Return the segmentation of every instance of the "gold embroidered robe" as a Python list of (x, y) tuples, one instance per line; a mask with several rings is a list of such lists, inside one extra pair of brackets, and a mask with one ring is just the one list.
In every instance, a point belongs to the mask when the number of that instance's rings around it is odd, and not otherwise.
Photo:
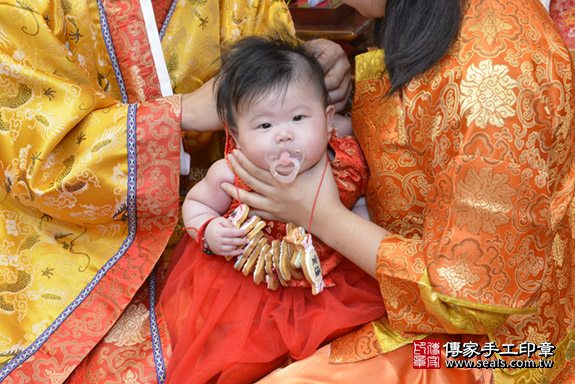
[[(151, 25), (157, 29), (173, 93), (183, 94), (197, 89), (218, 71), (222, 44), (244, 35), (264, 33), (275, 26), (294, 28), (283, 0), (178, 0), (154, 0), (153, 9), (138, 0), (0, 0), (0, 382), (61, 383), (103, 337), (112, 345), (133, 354), (142, 353), (131, 370), (114, 359), (103, 369), (117, 381), (151, 382), (157, 379), (150, 344), (143, 341), (153, 332), (158, 340), (163, 330), (150, 322), (149, 301), (127, 306), (159, 260), (178, 218), (181, 96), (163, 96), (143, 15), (153, 13)], [(188, 134), (188, 146), (192, 152), (209, 146), (211, 134)], [(194, 152), (192, 173), (197, 179), (202, 175), (195, 161), (211, 154)], [(123, 312), (118, 329), (105, 334)], [(95, 382), (104, 376), (94, 369)], [(149, 335), (143, 335), (138, 326), (146, 328)]]

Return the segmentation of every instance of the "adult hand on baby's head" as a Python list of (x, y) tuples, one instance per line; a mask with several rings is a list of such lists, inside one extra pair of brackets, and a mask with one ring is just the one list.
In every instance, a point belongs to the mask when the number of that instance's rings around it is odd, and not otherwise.
[[(221, 186), (227, 194), (236, 199), (239, 193), (240, 200), (251, 208), (250, 212), (268, 220), (274, 219), (294, 223), (308, 229), (312, 212), (315, 208), (315, 215), (330, 211), (330, 206), (341, 204), (336, 184), (330, 166), (326, 166), (327, 157), (325, 157), (313, 167), (297, 176), (295, 180), (288, 184), (281, 183), (274, 179), (269, 171), (258, 167), (252, 163), (238, 150), (234, 150), (232, 154), (228, 156), (228, 160), (237, 176), (242, 179), (245, 183), (257, 193), (238, 190), (231, 184), (225, 183)], [(314, 202), (321, 182), (321, 187), (314, 209)], [(322, 180), (325, 169), (325, 176)]]
[(197, 132), (207, 132), (221, 130), (223, 129), (223, 125), (217, 115), (216, 100), (214, 89), (214, 79), (211, 79), (195, 91), (182, 96), (182, 116), (181, 124), (182, 130)]
[(337, 111), (343, 110), (346, 104), (352, 88), (350, 68), (351, 66), (346, 54), (339, 44), (327, 39), (315, 39), (306, 42), (305, 45), (318, 55), (318, 61), (322, 66), (324, 70), (326, 87), (329, 93), (330, 103), (334, 105)]
[(204, 234), (205, 240), (211, 251), (220, 256), (239, 256), (244, 251), (240, 247), (246, 246), (247, 241), (245, 237), (246, 232), (235, 227), (231, 222), (231, 221), (223, 217), (217, 217), (207, 224)]

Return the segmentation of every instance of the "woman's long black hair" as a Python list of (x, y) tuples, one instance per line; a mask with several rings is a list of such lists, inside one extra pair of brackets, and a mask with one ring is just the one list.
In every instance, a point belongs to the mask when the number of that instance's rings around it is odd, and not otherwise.
[(384, 16), (375, 22), (374, 35), (375, 43), (384, 50), (386, 66), (391, 83), (389, 94), (393, 93), (407, 83), (416, 76), (422, 74), (446, 55), (458, 34), (461, 23), (463, 0), (387, 0)]

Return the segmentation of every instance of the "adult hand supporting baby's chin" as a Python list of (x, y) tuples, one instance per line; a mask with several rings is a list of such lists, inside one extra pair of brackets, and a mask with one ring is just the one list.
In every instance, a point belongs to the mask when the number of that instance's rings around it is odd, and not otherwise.
[[(314, 209), (314, 221), (320, 215), (328, 215), (332, 206), (341, 205), (336, 184), (329, 163), (326, 170), (327, 155), (313, 167), (297, 176), (295, 180), (288, 184), (281, 183), (274, 179), (269, 171), (258, 167), (251, 162), (238, 150), (234, 150), (228, 157), (229, 162), (233, 170), (254, 192), (248, 192), (244, 190), (238, 190), (234, 185), (227, 183), (222, 183), (222, 189), (231, 197), (237, 199), (239, 194), (240, 201), (250, 206), (250, 213), (254, 213), (266, 220), (278, 220), (295, 223), (309, 229), (311, 213)], [(321, 182), (321, 188), (314, 208), (314, 202)], [(322, 180), (325, 169), (325, 175)]]

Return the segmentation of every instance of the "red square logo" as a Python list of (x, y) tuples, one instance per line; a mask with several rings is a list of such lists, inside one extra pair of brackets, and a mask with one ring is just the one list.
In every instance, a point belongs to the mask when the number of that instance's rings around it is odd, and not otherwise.
[(441, 365), (441, 342), (437, 340), (415, 340), (413, 343), (413, 369), (440, 369)]

